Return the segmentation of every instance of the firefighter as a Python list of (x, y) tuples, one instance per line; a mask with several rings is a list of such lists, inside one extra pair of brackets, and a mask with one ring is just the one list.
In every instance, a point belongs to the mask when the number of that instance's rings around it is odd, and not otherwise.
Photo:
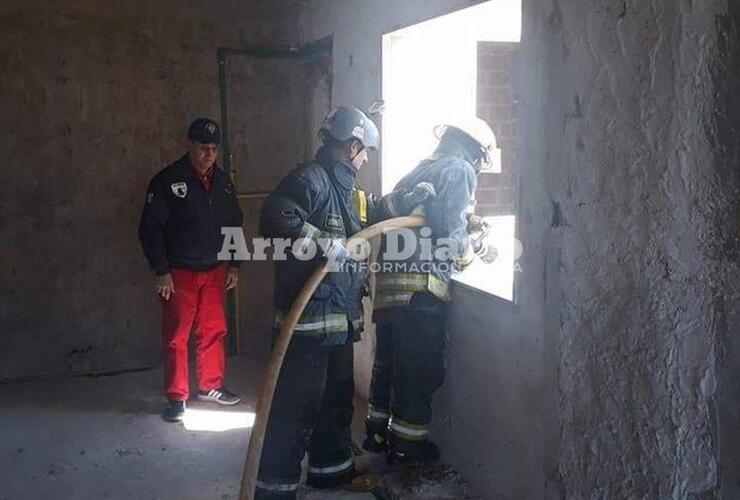
[(150, 182), (139, 228), (139, 238), (148, 262), (156, 274), (155, 291), (161, 298), (165, 391), (168, 401), (163, 417), (169, 421), (180, 421), (184, 418), (186, 400), (189, 396), (188, 371), (188, 341), (193, 325), (196, 333), (196, 372), (198, 387), (198, 399), (225, 405), (234, 405), (241, 400), (223, 386), (225, 366), (224, 343), (226, 328), (224, 313), (225, 290), (236, 287), (238, 279), (238, 261), (220, 262), (217, 256), (223, 245), (222, 227), (242, 227), (242, 214), (233, 184), (216, 163), (221, 136), (220, 126), (214, 121), (204, 117), (191, 122), (187, 135), (187, 154), (158, 173)]
[(274, 300), (277, 326), (283, 315), (287, 313), (310, 274), (328, 259), (338, 268), (329, 273), (311, 298), (297, 325), (280, 374), (266, 434), (256, 492), (256, 499), (294, 499), (301, 472), (301, 462), (305, 453), (309, 455), (308, 485), (319, 488), (330, 488), (352, 480), (354, 470), (350, 431), (353, 409), (353, 342), (359, 339), (362, 316), (361, 300), (362, 274), (354, 265), (342, 266), (349, 257), (342, 241), (359, 230), (367, 219), (368, 200), (355, 184), (358, 171), (366, 164), (369, 151), (379, 148), (379, 133), (377, 127), (365, 113), (353, 107), (339, 107), (327, 114), (319, 130), (319, 136), (323, 144), (317, 152), (314, 160), (298, 167), (288, 174), (266, 200), (261, 212), (260, 233), (267, 238), (289, 238), (299, 250), (288, 254), (286, 260), (276, 260)]
[[(351, 481), (355, 474), (351, 445), (350, 426), (352, 420), (354, 389), (352, 344), (360, 339), (363, 318), (362, 299), (366, 281), (366, 272), (361, 263), (350, 260), (342, 242), (363, 227), (376, 221), (407, 214), (430, 195), (430, 186), (416, 186), (408, 192), (393, 193), (379, 200), (361, 190), (356, 182), (357, 173), (366, 164), (369, 152), (379, 146), (379, 132), (370, 118), (360, 110), (350, 107), (339, 107), (329, 113), (323, 121), (318, 135), (323, 144), (312, 161), (295, 169), (285, 177), (267, 199), (261, 212), (260, 233), (267, 238), (288, 238), (299, 254), (287, 254), (285, 260), (276, 260), (274, 298), (276, 331), (282, 317), (287, 313), (311, 273), (328, 260), (333, 268), (312, 296), (297, 325), (280, 374), (266, 434), (256, 490), (256, 499), (295, 499), (304, 454), (309, 451), (308, 485), (318, 488), (331, 488)], [(317, 253), (310, 258), (312, 248)]]
[[(452, 274), (471, 262), (477, 252), (483, 258), (491, 247), (471, 248), (467, 232), (469, 210), (476, 187), (477, 175), (490, 160), (490, 152), (495, 146), (495, 137), (490, 127), (482, 120), (475, 118), (459, 123), (434, 128), (439, 144), (431, 157), (423, 161), (397, 184), (393, 192), (410, 192), (421, 183), (430, 183), (436, 196), (429, 197), (422, 205), (428, 226), (413, 231), (414, 238), (410, 239), (415, 251), (410, 257), (396, 260), (388, 252), (388, 240), (395, 235), (384, 235), (379, 260), (373, 318), (376, 324), (376, 352), (373, 369), (364, 449), (375, 452), (389, 452), (391, 460), (403, 463), (420, 463), (433, 462), (439, 458), (439, 449), (427, 436), (432, 415), (432, 397), (444, 380), (445, 325), (449, 300), (448, 285)], [(426, 237), (432, 247), (427, 247), (420, 241)]]

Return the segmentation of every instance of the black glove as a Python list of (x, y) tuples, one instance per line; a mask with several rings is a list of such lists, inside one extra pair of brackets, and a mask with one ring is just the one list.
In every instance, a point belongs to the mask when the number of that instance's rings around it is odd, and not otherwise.
[(426, 182), (420, 182), (410, 191), (403, 194), (397, 204), (398, 216), (402, 216), (410, 214), (417, 206), (436, 196), (436, 191), (432, 183)]
[(394, 191), (381, 199), (381, 204), (388, 217), (399, 217), (408, 215), (419, 205), (436, 196), (436, 191), (433, 185), (428, 182), (420, 182), (411, 191)]
[(420, 182), (414, 187), (412, 191), (406, 194), (403, 199), (409, 208), (409, 212), (418, 205), (436, 196), (436, 190), (433, 184), (426, 182)]

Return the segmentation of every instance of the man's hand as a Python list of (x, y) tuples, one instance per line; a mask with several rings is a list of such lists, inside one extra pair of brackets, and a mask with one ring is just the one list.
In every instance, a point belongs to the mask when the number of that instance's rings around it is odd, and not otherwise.
[(157, 294), (161, 296), (164, 300), (168, 301), (171, 296), (175, 294), (174, 284), (171, 273), (169, 273), (156, 277), (155, 286), (155, 290)]
[(239, 269), (236, 267), (229, 267), (227, 272), (225, 284), (226, 290), (230, 290), (236, 287), (238, 283), (238, 277)]

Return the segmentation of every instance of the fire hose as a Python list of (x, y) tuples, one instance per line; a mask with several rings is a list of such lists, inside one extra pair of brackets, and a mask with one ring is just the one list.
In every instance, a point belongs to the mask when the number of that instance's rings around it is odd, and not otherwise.
[[(256, 482), (260, 464), (265, 435), (277, 382), (285, 356), (293, 336), (295, 327), (311, 297), (329, 271), (329, 262), (314, 271), (307, 281), (285, 317), (281, 321), (278, 335), (265, 374), (259, 398), (254, 424), (252, 428), (243, 474), (239, 498), (241, 500), (253, 500)], [(386, 220), (363, 229), (350, 238), (344, 246), (348, 249), (353, 249), (357, 243), (370, 240), (386, 231), (403, 228), (422, 227), (425, 222), (424, 216), (405, 216)]]

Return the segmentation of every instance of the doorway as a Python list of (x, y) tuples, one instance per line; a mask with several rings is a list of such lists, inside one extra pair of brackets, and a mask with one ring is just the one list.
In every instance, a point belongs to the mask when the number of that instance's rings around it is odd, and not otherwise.
[[(328, 38), (310, 44), (302, 45), (252, 46), (242, 49), (221, 49), (219, 55), (221, 104), (224, 135), (223, 162), (237, 188), (240, 205), (244, 214), (244, 235), (248, 242), (258, 237), (260, 210), (265, 199), (283, 177), (299, 163), (309, 160), (317, 147), (316, 126), (331, 106), (331, 62), (332, 40)], [(229, 333), (227, 339), (228, 353), (253, 355), (263, 359), (268, 356), (273, 322), (273, 267), (271, 261), (248, 260), (242, 264), (238, 290), (229, 294), (228, 303)]]

